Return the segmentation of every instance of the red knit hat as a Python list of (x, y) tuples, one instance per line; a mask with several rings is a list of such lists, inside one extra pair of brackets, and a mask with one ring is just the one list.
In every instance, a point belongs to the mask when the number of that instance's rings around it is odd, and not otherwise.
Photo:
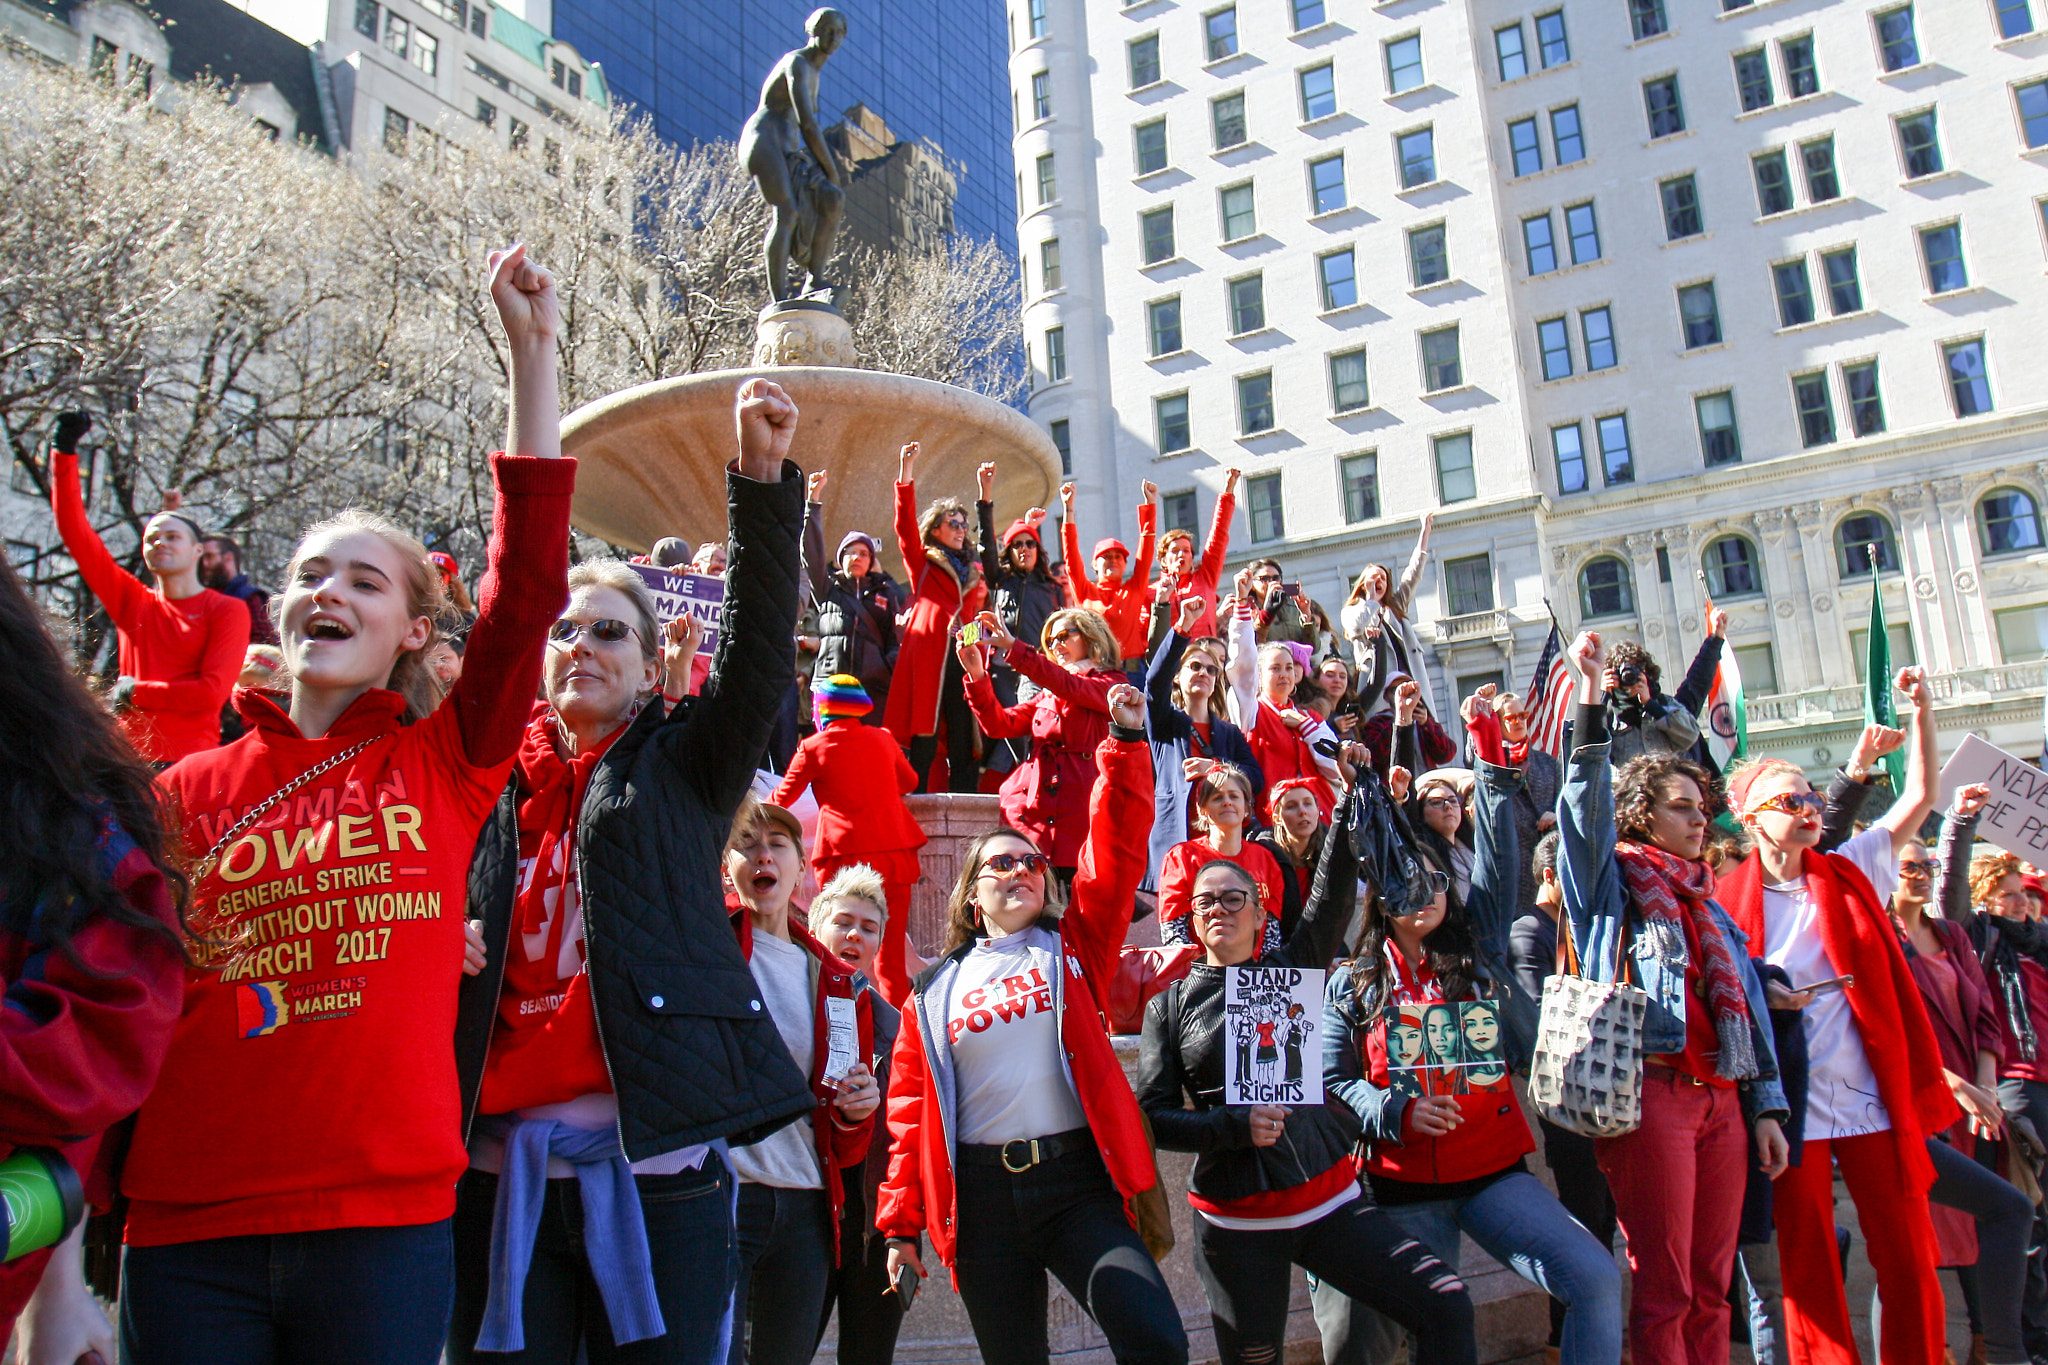
[(1019, 517), (1001, 535), (1000, 542), (1002, 549), (1008, 549), (1015, 540), (1023, 536), (1029, 536), (1036, 542), (1040, 541), (1039, 532), (1040, 520), (1027, 517)]
[(1092, 558), (1100, 558), (1107, 554), (1113, 553), (1129, 559), (1129, 550), (1121, 541), (1109, 536), (1097, 541), (1092, 553)]

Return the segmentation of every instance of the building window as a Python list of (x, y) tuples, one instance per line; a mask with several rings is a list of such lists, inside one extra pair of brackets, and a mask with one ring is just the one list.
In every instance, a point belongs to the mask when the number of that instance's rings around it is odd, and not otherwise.
[(1170, 206), (1145, 213), (1141, 218), (1141, 234), (1144, 265), (1151, 266), (1170, 259), (1176, 254), (1174, 210)]
[(1620, 558), (1609, 555), (1590, 560), (1581, 570), (1579, 577), (1582, 618), (1593, 619), (1633, 614), (1634, 609), (1632, 585), (1628, 568)]
[(494, 127), (498, 111), (493, 104), (481, 98), (476, 99), (475, 118), (487, 127)]
[(1333, 405), (1336, 412), (1341, 413), (1363, 409), (1370, 405), (1366, 350), (1360, 349), (1331, 356), (1329, 363)]
[(1820, 88), (1815, 60), (1813, 39), (1811, 33), (1783, 39), (1778, 43), (1788, 94), (1792, 99), (1817, 94)]
[(1555, 163), (1561, 166), (1585, 159), (1585, 150), (1579, 108), (1574, 104), (1550, 111), (1550, 119)]
[(1745, 112), (1767, 107), (1773, 103), (1770, 67), (1766, 51), (1762, 47), (1734, 54), (1733, 61), (1740, 105)]
[(1801, 155), (1810, 202), (1821, 203), (1838, 198), (1841, 192), (1834, 153), (1832, 136), (1801, 144)]
[(1861, 311), (1863, 304), (1857, 267), (1856, 250), (1853, 246), (1820, 255), (1829, 294), (1830, 310), (1833, 315), (1840, 316)]
[(1838, 526), (1835, 537), (1839, 576), (1846, 579), (1877, 572), (1896, 572), (1900, 566), (1892, 527), (1886, 518), (1876, 513), (1860, 512), (1845, 518)]
[(353, 25), (356, 32), (374, 40), (378, 34), (379, 5), (373, 0), (355, 0)]
[(1155, 423), (1157, 443), (1161, 454), (1176, 452), (1191, 448), (1188, 394), (1183, 393), (1155, 399)]
[(1326, 21), (1325, 6), (1323, 0), (1293, 0), (1292, 11), (1294, 28), (1297, 32), (1319, 26)]
[(1569, 377), (1573, 373), (1568, 323), (1564, 317), (1538, 321), (1537, 326), (1543, 378), (1547, 381)]
[(90, 72), (95, 79), (109, 86), (114, 83), (118, 70), (118, 46), (95, 34), (93, 39), (90, 63)]
[(1245, 98), (1242, 91), (1217, 98), (1212, 103), (1212, 125), (1215, 148), (1222, 150), (1244, 144), (1248, 139), (1245, 109)]
[(1812, 448), (1833, 443), (1836, 437), (1835, 423), (1826, 372), (1821, 371), (1793, 376), (1792, 383), (1803, 448)]
[(1766, 216), (1787, 212), (1795, 205), (1785, 151), (1778, 149), (1752, 157), (1753, 174), (1761, 215)]
[(1454, 324), (1448, 327), (1421, 333), (1421, 344), (1426, 392), (1436, 392), (1459, 387), (1463, 384), (1458, 325)]
[(1376, 454), (1368, 453), (1344, 458), (1339, 465), (1347, 524), (1354, 524), (1375, 518), (1380, 514), (1377, 486)]
[(1327, 63), (1299, 73), (1298, 81), (1303, 121), (1313, 121), (1333, 116), (1337, 111), (1333, 66)]
[(1642, 87), (1650, 135), (1653, 139), (1672, 135), (1684, 131), (1685, 123), (1676, 74), (1644, 82)]
[(1049, 423), (1049, 435), (1059, 455), (1062, 476), (1072, 476), (1072, 462), (1069, 419), (1055, 419)]
[(1662, 0), (1629, 0), (1628, 6), (1633, 36), (1636, 42), (1662, 34), (1668, 30), (1668, 21)]
[(1950, 292), (1968, 287), (1967, 272), (1962, 253), (1959, 223), (1951, 223), (1922, 230), (1919, 235), (1930, 292), (1936, 294)]
[(1043, 292), (1050, 292), (1062, 288), (1062, 279), (1059, 238), (1044, 239), (1040, 244), (1041, 288)]
[(1037, 203), (1042, 205), (1054, 202), (1058, 197), (1054, 154), (1047, 152), (1036, 157), (1036, 169)]
[(1523, 28), (1517, 23), (1496, 30), (1494, 36), (1500, 79), (1505, 82), (1526, 76), (1529, 72)]
[(1711, 467), (1737, 462), (1741, 459), (1739, 440), (1731, 392), (1718, 392), (1695, 397), (1696, 417), (1705, 465)]
[(1046, 359), (1046, 374), (1048, 384), (1063, 382), (1067, 377), (1066, 351), (1063, 326), (1048, 328), (1045, 333)]
[(1601, 249), (1594, 206), (1589, 202), (1565, 207), (1565, 219), (1573, 264), (1584, 264), (1601, 258)]
[(1576, 423), (1552, 427), (1550, 434), (1560, 495), (1584, 493), (1590, 487), (1585, 458), (1581, 427)]
[(482, 4), (478, 4), (471, 9), (469, 20), (469, 28), (472, 35), (479, 39), (484, 39), (488, 37), (486, 10)]
[(1032, 95), (1035, 120), (1044, 120), (1052, 116), (1051, 94), (1051, 80), (1049, 70), (1033, 74), (1032, 81)]
[(2008, 39), (2026, 35), (2035, 29), (2028, 0), (1993, 0), (2001, 36)]
[(1425, 80), (1423, 65), (1421, 39), (1419, 35), (1412, 35), (1387, 42), (1384, 49), (1389, 91), (1398, 94), (1421, 86)]
[(1046, 0), (1027, 0), (1027, 29), (1029, 37), (1033, 39), (1044, 37), (1047, 33), (1047, 7)]
[(1919, 64), (1920, 59), (1916, 39), (1913, 9), (1910, 4), (1875, 15), (1877, 33), (1883, 67), (1889, 73)]
[(1223, 189), (1220, 194), (1223, 234), (1225, 242), (1241, 240), (1255, 235), (1257, 231), (1253, 184), (1247, 183)]
[[(1166, 122), (1164, 117), (1135, 126), (1134, 132), (1137, 174), (1146, 175), (1164, 170), (1168, 164)], [(1040, 160), (1049, 163), (1049, 156)]]
[(1513, 175), (1521, 176), (1541, 171), (1543, 166), (1540, 138), (1537, 120), (1532, 117), (1509, 123), (1508, 128)]
[(1958, 418), (1992, 412), (1992, 398), (1989, 388), (1983, 338), (1976, 338), (1944, 346), (1944, 355), (1954, 407)]
[(1180, 296), (1176, 296), (1148, 304), (1148, 323), (1152, 357), (1158, 357), (1177, 352), (1184, 348)]
[(1432, 444), (1438, 479), (1440, 501), (1447, 504), (1476, 498), (1476, 481), (1473, 461), (1472, 438), (1469, 432), (1436, 437)]
[(1494, 609), (1495, 604), (1490, 555), (1482, 554), (1450, 559), (1444, 562), (1444, 577), (1448, 610), (1451, 616), (1461, 616)]
[(1694, 175), (1687, 175), (1660, 182), (1660, 192), (1668, 240), (1677, 240), (1703, 232), (1703, 222)]
[(1275, 473), (1252, 477), (1246, 481), (1251, 541), (1261, 543), (1282, 539), (1285, 534), (1282, 501), (1281, 474)]
[(1569, 61), (1571, 56), (1566, 31), (1563, 10), (1557, 10), (1535, 16), (1535, 26), (1542, 67), (1546, 69), (1562, 65)]
[(1232, 335), (1244, 335), (1261, 330), (1266, 326), (1263, 297), (1263, 274), (1255, 274), (1231, 281), (1227, 285)]
[(1204, 19), (1207, 60), (1211, 62), (1219, 61), (1235, 55), (1238, 51), (1237, 13), (1234, 6), (1209, 13)]
[(1552, 219), (1548, 213), (1522, 219), (1522, 228), (1528, 272), (1532, 277), (1555, 270), (1558, 264)]
[(1238, 378), (1236, 384), (1241, 436), (1252, 436), (1273, 430), (1276, 425), (1272, 377), (1270, 371)]
[(1437, 177), (1432, 128), (1427, 127), (1400, 135), (1397, 141), (1402, 189), (1410, 189), (1434, 181)]
[(1604, 306), (1583, 310), (1580, 314), (1581, 334), (1585, 357), (1586, 369), (1590, 372), (1614, 367), (1619, 362), (1610, 309)]
[(1807, 264), (1804, 257), (1773, 265), (1772, 274), (1781, 326), (1790, 327), (1811, 322), (1815, 319), (1814, 301)]
[(1625, 414), (1614, 414), (1597, 419), (1596, 425), (1606, 484), (1613, 485), (1633, 482), (1633, 467), (1631, 443)]
[(415, 28), (410, 55), (411, 63), (425, 75), (431, 77), (437, 74), (438, 64), (438, 40), (426, 30)]
[(1343, 153), (1311, 162), (1309, 169), (1311, 182), (1312, 212), (1319, 215), (1343, 209), (1347, 204)]
[(1447, 280), (1450, 276), (1448, 262), (1446, 228), (1440, 223), (1409, 230), (1408, 237), (1411, 277), (1415, 286), (1419, 287)]
[(1327, 312), (1355, 306), (1359, 300), (1356, 277), (1354, 251), (1349, 248), (1318, 257), (1318, 266), (1323, 310)]
[[(1891, 666), (1896, 669), (1916, 662), (1910, 628), (1904, 624), (1892, 624), (1887, 627), (1887, 652)], [(1854, 629), (1848, 632), (1857, 685), (1862, 686), (1867, 680), (1869, 645), (1869, 631), (1865, 629)], [(2004, 636), (2002, 622), (2000, 631), (2002, 643)], [(2003, 613), (1994, 612), (1994, 620)]]
[(1739, 535), (1727, 535), (1712, 541), (1706, 546), (1703, 557), (1703, 566), (1710, 595), (1717, 600), (1759, 595), (1763, 590), (1759, 556), (1753, 543)]
[(2048, 144), (2048, 81), (2039, 81), (2016, 87), (2015, 96), (2022, 125), (2023, 139), (2029, 148), (2038, 148)]
[(1711, 281), (1680, 288), (1678, 292), (1684, 347), (1690, 349), (1717, 344), (1722, 340), (1715, 287)]
[(2005, 486), (1987, 493), (1978, 504), (1979, 529), (1984, 554), (1993, 555), (2041, 549), (2044, 543), (2037, 504), (2030, 494), (2020, 489)]
[(402, 60), (409, 60), (411, 28), (410, 22), (387, 11), (385, 20), (384, 45), (385, 49)]
[(386, 151), (392, 155), (401, 156), (406, 154), (410, 124), (410, 120), (399, 111), (386, 107), (385, 112), (383, 134), (383, 144)]
[(1198, 525), (1198, 510), (1195, 490), (1190, 489), (1163, 494), (1161, 498), (1161, 531), (1182, 530), (1196, 532)]
[(1140, 89), (1159, 83), (1162, 79), (1158, 34), (1151, 34), (1133, 41), (1128, 46), (1129, 81), (1132, 89)]
[(1842, 366), (1842, 372), (1845, 390), (1848, 396), (1852, 428), (1856, 436), (1861, 437), (1882, 433), (1886, 428), (1879, 389), (1877, 361), (1871, 360)]
[(1778, 694), (1779, 686), (1776, 674), (1773, 648), (1768, 642), (1734, 647), (1732, 651), (1744, 685), (1745, 695), (1766, 696)]
[(1917, 113), (1900, 117), (1895, 121), (1899, 143), (1908, 178), (1913, 179), (1940, 173), (1945, 167), (1939, 144), (1935, 110), (1929, 109)]
[[(1993, 613), (1999, 638), (2002, 661), (2009, 663), (2027, 662), (2048, 656), (2048, 607), (2034, 606), (2000, 610)], [(1894, 660), (1900, 657), (1894, 652)]]
[(517, 151), (526, 148), (530, 139), (530, 126), (516, 116), (509, 120), (508, 139), (508, 148)]

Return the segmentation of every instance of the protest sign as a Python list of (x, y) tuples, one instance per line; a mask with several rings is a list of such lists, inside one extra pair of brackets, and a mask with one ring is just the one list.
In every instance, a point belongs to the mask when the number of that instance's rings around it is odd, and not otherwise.
[(1392, 1002), (1385, 1011), (1387, 1064), (1393, 1091), (1411, 1097), (1475, 1094), (1509, 1090), (1509, 1075), (1503, 1050), (1500, 1008), (1494, 1001), (1483, 1000), (1459, 1002)]
[(1224, 1103), (1228, 1105), (1280, 1104), (1312, 1105), (1324, 1102), (1320, 1043), (1312, 1041), (1320, 1023), (1325, 973), (1320, 970), (1232, 965), (1225, 975), (1224, 1026), (1231, 1045), (1225, 1051)]
[(1940, 772), (1939, 810), (1949, 810), (1954, 792), (1960, 786), (1979, 783), (1990, 786), (1990, 796), (1977, 821), (1976, 838), (1992, 843), (2033, 864), (2048, 861), (2048, 772), (1972, 734), (1966, 736)]
[(704, 638), (698, 650), (700, 658), (709, 659), (715, 654), (718, 642), (718, 628), (724, 593), (722, 578), (636, 563), (632, 568), (645, 580), (655, 600), (657, 619), (662, 626), (687, 614), (698, 619), (704, 627)]

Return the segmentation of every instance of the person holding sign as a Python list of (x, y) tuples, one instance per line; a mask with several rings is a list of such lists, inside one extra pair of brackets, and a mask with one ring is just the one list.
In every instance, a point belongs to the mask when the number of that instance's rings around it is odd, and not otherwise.
[(1258, 1069), (1259, 1034), (1249, 1051), (1236, 1042), (1225, 994), (1234, 974), (1289, 978), (1320, 972), (1352, 915), (1358, 870), (1352, 835), (1359, 802), (1347, 793), (1340, 827), (1325, 842), (1312, 893), (1292, 936), (1274, 952), (1260, 951), (1272, 905), (1263, 880), (1232, 860), (1204, 863), (1192, 876), (1191, 913), (1204, 956), (1147, 1006), (1137, 1092), (1161, 1148), (1198, 1153), (1189, 1186), (1202, 1279), (1224, 1365), (1275, 1361), (1284, 1345), (1292, 1265), (1298, 1264), (1338, 1291), (1388, 1314), (1418, 1335), (1417, 1365), (1476, 1359), (1471, 1303), (1453, 1268), (1363, 1198), (1353, 1149), (1360, 1129), (1356, 1115), (1337, 1103), (1231, 1104), (1231, 1091), (1247, 1082), (1246, 1051)]
[[(1622, 1351), (1621, 1284), (1610, 1252), (1579, 1224), (1524, 1164), (1535, 1143), (1507, 1076), (1509, 1062), (1526, 1067), (1529, 1045), (1503, 1028), (1505, 1000), (1521, 988), (1506, 973), (1508, 929), (1516, 908), (1519, 843), (1514, 804), (1524, 773), (1507, 764), (1500, 723), (1486, 697), (1475, 697), (1467, 717), (1476, 763), (1476, 848), (1469, 896), (1453, 902), (1449, 874), (1428, 851), (1417, 850), (1431, 873), (1432, 897), (1405, 915), (1370, 896), (1357, 958), (1332, 973), (1324, 1014), (1326, 1081), (1335, 1097), (1359, 1114), (1371, 1152), (1366, 1168), (1376, 1199), (1393, 1223), (1456, 1268), (1462, 1234), (1549, 1292), (1566, 1307), (1559, 1352), (1563, 1365), (1617, 1365)], [(1396, 1343), (1383, 1320), (1359, 1311), (1336, 1284), (1323, 1282), (1312, 1291), (1330, 1365), (1390, 1360)]]

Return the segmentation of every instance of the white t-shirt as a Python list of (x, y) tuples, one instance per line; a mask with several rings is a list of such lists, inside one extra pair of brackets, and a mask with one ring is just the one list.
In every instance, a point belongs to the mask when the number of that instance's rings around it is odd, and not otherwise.
[(1057, 943), (1032, 927), (1011, 935), (982, 940), (960, 961), (947, 1005), (946, 1029), (955, 1065), (959, 1106), (959, 1141), (971, 1145), (990, 1145), (1066, 1132), (1088, 1124), (1062, 1063), (1062, 1047), (1054, 1005), (1055, 980), (1061, 965), (1055, 952), (1034, 939)]
[[(1804, 1133), (1807, 1139), (1826, 1139), (1886, 1131), (1892, 1126), (1844, 990), (1816, 996), (1804, 1011), (1803, 1024), (1809, 1059), (1808, 1102)], [(1784, 969), (1796, 987), (1840, 976), (1842, 971), (1829, 959), (1822, 942), (1817, 910), (1802, 878), (1795, 883), (1764, 886), (1765, 960)], [(1834, 850), (1854, 863), (1871, 882), (1881, 901), (1888, 901), (1896, 882), (1896, 863), (1890, 830), (1875, 825)]]
[[(815, 1052), (815, 1011), (809, 953), (802, 947), (758, 930), (754, 935), (750, 968), (778, 1031), (803, 1075), (810, 1078)], [(732, 1162), (742, 1181), (782, 1188), (822, 1188), (823, 1182), (816, 1152), (813, 1125), (802, 1117), (756, 1143), (731, 1149)]]

